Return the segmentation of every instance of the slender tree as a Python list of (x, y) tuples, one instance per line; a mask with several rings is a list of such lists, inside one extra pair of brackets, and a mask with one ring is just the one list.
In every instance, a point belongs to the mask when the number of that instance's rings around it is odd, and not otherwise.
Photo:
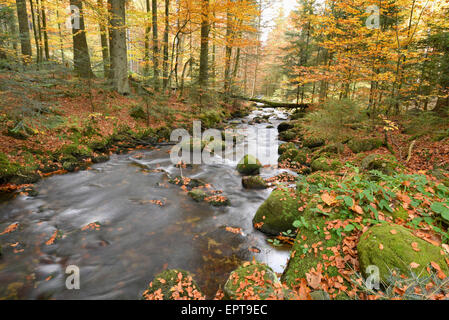
[(210, 29), (209, 24), (209, 0), (202, 0), (202, 4), (201, 27), (201, 36), (200, 57), (199, 78), (199, 82), (200, 86), (207, 86), (208, 78), (208, 55), (209, 33)]
[(169, 63), (168, 65), (169, 53), (168, 47), (169, 43), (169, 10), (170, 2), (169, 0), (165, 0), (165, 27), (164, 31), (163, 48), (163, 75), (162, 73), (163, 81), (163, 86), (164, 90), (167, 87), (168, 83), (168, 69)]
[(157, 15), (157, 0), (152, 0), (152, 15), (153, 37), (153, 80), (154, 90), (159, 90), (159, 85), (160, 87), (159, 80), (160, 82), (159, 75), (159, 55), (158, 36)]

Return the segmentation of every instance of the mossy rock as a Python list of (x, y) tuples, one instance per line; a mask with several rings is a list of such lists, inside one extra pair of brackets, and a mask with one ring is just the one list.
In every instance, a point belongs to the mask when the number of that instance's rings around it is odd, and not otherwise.
[(291, 161), (299, 154), (299, 150), (295, 148), (292, 148), (288, 149), (279, 156), (278, 161), (278, 162), (282, 162), (288, 160), (286, 161)]
[(19, 185), (22, 184), (30, 184), (35, 183), (40, 180), (41, 176), (37, 173), (28, 171), (20, 174), (13, 177), (9, 180), (10, 183)]
[(283, 287), (282, 286), (273, 270), (267, 265), (254, 261), (253, 263), (247, 262), (243, 264), (231, 273), (223, 288), (224, 294), (224, 299), (229, 300), (239, 300), (256, 299), (260, 300), (273, 299), (293, 299), (296, 295), (291, 291)]
[(71, 172), (75, 171), (78, 165), (78, 163), (77, 162), (65, 161), (62, 165), (63, 169), (69, 172)]
[(339, 154), (343, 153), (344, 149), (344, 145), (341, 143), (333, 143), (335, 144), (331, 144), (324, 147), (319, 151), (320, 154), (327, 153)]
[[(149, 285), (148, 289), (143, 293), (142, 298), (152, 300), (156, 299), (163, 300), (176, 300), (180, 299), (189, 300), (198, 300), (205, 299), (200, 289), (190, 273), (184, 270), (170, 269), (156, 275), (153, 280)], [(178, 290), (179, 287), (183, 290)]]
[(211, 205), (216, 207), (229, 206), (230, 204), (230, 200), (226, 197), (222, 195), (218, 194), (211, 194), (204, 198), (204, 201)]
[(337, 160), (324, 157), (320, 157), (312, 161), (311, 166), (312, 171), (331, 171), (336, 170), (342, 166), (341, 162)]
[(325, 140), (321, 138), (315, 137), (311, 137), (303, 140), (303, 147), (309, 148), (314, 149), (312, 148), (317, 148), (322, 146), (325, 144)]
[(237, 171), (242, 174), (251, 175), (257, 174), (259, 173), (262, 166), (260, 162), (257, 158), (253, 156), (248, 154), (249, 155), (246, 155), (241, 159), (237, 165)]
[(264, 189), (268, 186), (266, 182), (262, 177), (258, 176), (246, 176), (242, 178), (242, 184), (245, 189)]
[(200, 202), (204, 200), (208, 195), (208, 194), (205, 190), (198, 188), (196, 188), (188, 192), (188, 194), (191, 198), (197, 202)]
[(89, 143), (89, 148), (97, 152), (106, 152), (109, 148), (109, 143), (108, 139), (104, 139), (102, 140), (96, 140)]
[(292, 162), (302, 165), (305, 165), (307, 162), (307, 154), (304, 152), (300, 151), (293, 159)]
[[(290, 287), (295, 288), (299, 284), (298, 279), (305, 278), (307, 273), (313, 268), (316, 268), (319, 263), (324, 266), (323, 255), (332, 256), (336, 255), (328, 248), (336, 247), (341, 243), (343, 238), (334, 233), (330, 233), (331, 239), (325, 237), (324, 230), (326, 221), (335, 220), (339, 218), (335, 213), (330, 213), (330, 216), (324, 216), (319, 213), (312, 210), (316, 205), (316, 203), (311, 202), (303, 212), (301, 220), (305, 222), (298, 228), (298, 232), (291, 251), (292, 253), (285, 270), (281, 277), (281, 281)], [(332, 277), (339, 275), (337, 267), (330, 266), (323, 271), (323, 275), (327, 275)], [(318, 255), (314, 253), (312, 245), (321, 242), (320, 247), (324, 248)]]
[(368, 171), (372, 170), (376, 170), (381, 172), (387, 175), (391, 175), (395, 173), (399, 166), (399, 164), (394, 156), (390, 155), (371, 154), (364, 158), (361, 163), (361, 168)]
[(381, 139), (375, 138), (368, 138), (362, 139), (358, 138), (354, 138), (348, 142), (348, 146), (351, 150), (352, 152), (357, 153), (374, 150), (379, 148), (383, 145), (383, 141)]
[(201, 186), (205, 186), (206, 184), (206, 182), (202, 180), (198, 179), (185, 177), (180, 176), (176, 176), (169, 179), (169, 183), (182, 186), (183, 185), (190, 190)]
[(289, 122), (282, 122), (278, 125), (277, 129), (279, 133), (286, 131), (293, 128), (293, 124), (292, 124)]
[(301, 216), (298, 209), (302, 203), (295, 193), (287, 189), (275, 189), (258, 209), (253, 219), (253, 224), (262, 232), (272, 235), (279, 235), (277, 234), (293, 229), (292, 223)]
[(280, 144), (278, 148), (278, 154), (281, 155), (285, 152), (290, 149), (297, 149), (297, 148), (295, 144), (291, 142), (287, 142), (287, 143)]
[[(445, 274), (449, 275), (449, 268), (445, 260), (446, 255), (442, 255), (443, 250), (439, 247), (431, 244), (413, 235), (411, 230), (399, 225), (383, 223), (379, 225), (373, 226), (362, 235), (357, 246), (361, 272), (366, 277), (366, 268), (371, 265), (376, 265), (379, 269), (381, 281), (387, 281), (392, 270), (397, 270), (401, 274), (408, 276), (412, 270), (416, 275), (428, 275), (426, 268), (432, 262), (437, 263)], [(411, 269), (411, 263), (419, 264), (418, 267)], [(419, 251), (414, 250), (413, 244)]]
[(108, 161), (110, 159), (109, 155), (105, 154), (101, 155), (99, 155), (92, 158), (92, 162), (95, 163), (100, 163)]
[(289, 141), (296, 140), (299, 136), (297, 132), (293, 129), (290, 129), (279, 133), (279, 139), (283, 141)]

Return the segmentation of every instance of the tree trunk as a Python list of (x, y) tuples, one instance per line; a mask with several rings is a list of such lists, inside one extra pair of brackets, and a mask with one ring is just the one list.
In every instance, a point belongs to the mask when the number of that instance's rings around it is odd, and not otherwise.
[(149, 13), (151, 12), (150, 1), (151, 0), (146, 0), (146, 8), (147, 16), (145, 21), (146, 23), (145, 32), (144, 53), (144, 69), (143, 73), (145, 77), (149, 77), (149, 71), (150, 51), (150, 42), (151, 26), (149, 20)]
[(201, 28), (201, 37), (200, 56), (199, 79), (199, 85), (203, 87), (203, 86), (207, 87), (208, 79), (208, 56), (209, 30), (209, 0), (202, 0), (202, 5)]
[[(229, 9), (227, 10), (226, 27), (226, 38), (225, 57), (224, 86), (224, 90), (225, 94), (228, 94), (230, 90), (231, 64), (232, 50), (231, 42), (232, 34), (232, 28), (231, 23), (232, 17)], [(230, 6), (230, 3), (228, 3), (228, 6)]]
[(163, 75), (162, 73), (163, 81), (163, 86), (164, 90), (167, 86), (168, 82), (168, 69), (169, 49), (168, 51), (169, 39), (169, 0), (165, 0), (165, 26), (163, 44)]
[(32, 19), (32, 24), (34, 37), (37, 54), (37, 63), (39, 64), (41, 60), (41, 55), (39, 42), (38, 37), (36, 24), (35, 17), (33, 1), (31, 0), (30, 1), (30, 7)]
[[(102, 49), (103, 67), (104, 73), (104, 77), (108, 77), (110, 70), (110, 61), (109, 52), (108, 37), (108, 33), (107, 28), (101, 20), (99, 24), (100, 34), (100, 40)], [(98, 0), (98, 5), (99, 9), (103, 12), (104, 8), (103, 0)]]
[(23, 62), (27, 64), (32, 55), (32, 51), (31, 44), (29, 29), (28, 21), (28, 17), (26, 5), (26, 0), (16, 0), (17, 11), (19, 26), (19, 30), (21, 46), (21, 51)]
[(49, 46), (48, 39), (47, 22), (46, 15), (46, 11), (45, 0), (42, 0), (41, 3), (41, 11), (42, 25), (43, 31), (44, 43), (45, 57), (47, 61), (50, 59)]
[(70, 0), (70, 6), (76, 6), (79, 10), (79, 17), (74, 15), (74, 20), (72, 26), (73, 43), (74, 65), (74, 69), (78, 76), (84, 78), (88, 78), (93, 77), (93, 72), (92, 72), (90, 59), (86, 37), (84, 21), (83, 14), (82, 4), (81, 0)]
[(112, 17), (111, 15), (110, 22), (112, 31), (111, 44), (111, 59), (113, 67), (112, 71), (113, 75), (113, 84), (115, 89), (121, 94), (129, 94), (130, 92), (128, 73), (127, 51), (126, 40), (125, 8), (125, 3), (121, 0), (107, 0), (110, 4)]
[(154, 90), (157, 91), (159, 90), (159, 59), (158, 38), (157, 16), (157, 0), (152, 0), (152, 16), (153, 38), (153, 82)]

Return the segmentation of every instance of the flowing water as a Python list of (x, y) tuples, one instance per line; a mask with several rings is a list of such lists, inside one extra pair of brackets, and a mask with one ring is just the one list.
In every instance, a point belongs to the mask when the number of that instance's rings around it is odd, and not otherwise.
[[(184, 169), (182, 175), (204, 180), (229, 198), (232, 205), (225, 207), (214, 207), (207, 204), (194, 202), (180, 187), (168, 183), (168, 175), (180, 175), (179, 169), (174, 167), (169, 158), (169, 146), (160, 149), (135, 151), (124, 155), (115, 155), (107, 162), (95, 165), (89, 170), (46, 178), (34, 186), (39, 194), (35, 197), (20, 196), (0, 204), (0, 232), (12, 223), (19, 223), (18, 230), (0, 236), (3, 254), (0, 258), (0, 298), (45, 299), (137, 299), (155, 275), (167, 268), (178, 268), (190, 271), (204, 292), (210, 299), (224, 283), (232, 270), (245, 260), (250, 260), (254, 257), (259, 261), (266, 263), (279, 273), (283, 271), (289, 255), (289, 250), (270, 246), (265, 235), (255, 230), (252, 225), (252, 219), (258, 207), (269, 195), (272, 189), (260, 190), (246, 190), (242, 188), (241, 177), (235, 169), (237, 161), (228, 161), (223, 164), (208, 165), (204, 164)], [(257, 148), (259, 158), (263, 165), (277, 163), (277, 148), (279, 144), (276, 126), (287, 115), (272, 109), (258, 109), (244, 120), (251, 119), (257, 115), (269, 115), (273, 128), (267, 128), (268, 123), (250, 125), (243, 123), (237, 126), (246, 130), (248, 148)], [(77, 265), (80, 271), (80, 290), (68, 290), (65, 284), (67, 276), (66, 267), (70, 265)], [(261, 169), (261, 177), (271, 177), (283, 171), (272, 167)], [(91, 222), (100, 222), (100, 230), (81, 230)], [(59, 237), (53, 244), (46, 244), (57, 229)], [(226, 227), (241, 228), (242, 234), (228, 232)], [(163, 205), (159, 205), (151, 200), (160, 200)]]

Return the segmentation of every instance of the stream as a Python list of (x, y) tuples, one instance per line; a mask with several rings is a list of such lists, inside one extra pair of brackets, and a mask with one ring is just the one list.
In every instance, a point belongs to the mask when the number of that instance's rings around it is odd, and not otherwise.
[[(109, 161), (94, 165), (88, 170), (49, 177), (34, 185), (39, 194), (35, 197), (19, 195), (13, 199), (0, 203), (0, 232), (13, 223), (19, 223), (18, 230), (0, 236), (3, 254), (0, 258), (0, 298), (39, 299), (138, 299), (156, 274), (166, 269), (177, 268), (190, 271), (208, 299), (213, 298), (217, 290), (223, 286), (229, 274), (243, 261), (256, 259), (269, 265), (276, 273), (282, 273), (289, 256), (289, 248), (273, 247), (267, 241), (267, 237), (253, 228), (252, 219), (258, 208), (273, 190), (247, 190), (242, 187), (241, 176), (235, 169), (238, 160), (217, 164), (204, 164), (182, 169), (185, 176), (204, 180), (229, 198), (231, 205), (226, 207), (216, 207), (194, 201), (178, 186), (168, 183), (169, 175), (180, 175), (180, 170), (171, 163), (169, 153), (170, 145), (152, 150), (137, 150), (123, 155), (113, 155)], [(277, 163), (279, 141), (276, 126), (289, 115), (274, 109), (258, 108), (236, 126), (246, 131), (248, 148), (257, 148), (259, 161), (264, 165)], [(66, 289), (66, 268), (70, 265), (78, 266), (80, 271), (80, 290)], [(272, 177), (286, 170), (268, 166), (261, 169), (261, 177)], [(271, 123), (247, 124), (248, 119), (269, 114)], [(101, 223), (98, 230), (81, 230), (93, 221)], [(57, 229), (59, 237), (53, 244), (46, 244)], [(241, 228), (242, 233), (228, 232), (225, 227)], [(152, 200), (161, 200), (161, 206)]]

